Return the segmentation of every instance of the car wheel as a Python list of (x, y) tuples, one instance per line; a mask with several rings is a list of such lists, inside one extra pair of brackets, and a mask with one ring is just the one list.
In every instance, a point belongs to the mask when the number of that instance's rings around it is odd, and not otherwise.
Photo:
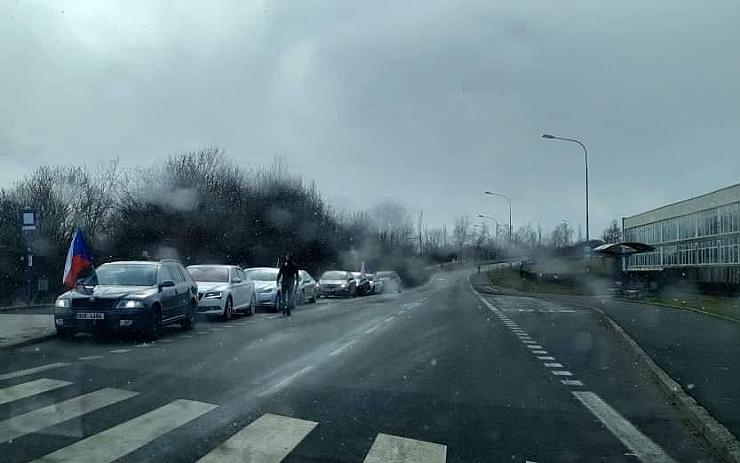
[(163, 330), (162, 325), (161, 310), (159, 306), (154, 306), (151, 311), (151, 315), (146, 328), (144, 334), (145, 339), (151, 341), (158, 339), (161, 335)]
[(233, 302), (231, 297), (229, 296), (226, 301), (224, 309), (224, 313), (222, 317), (224, 321), (228, 321), (232, 319), (233, 315)]
[(308, 301), (313, 304), (315, 304), (316, 303), (319, 296), (314, 292), (313, 297)]
[(253, 294), (252, 296), (248, 310), (247, 314), (250, 316), (251, 316), (255, 315), (256, 311), (256, 298)]
[(190, 305), (190, 309), (181, 325), (182, 329), (187, 330), (192, 330), (196, 323), (196, 313), (197, 303), (193, 300)]
[(303, 290), (302, 289), (300, 299), (300, 304), (298, 305), (304, 305), (306, 304), (305, 291)]

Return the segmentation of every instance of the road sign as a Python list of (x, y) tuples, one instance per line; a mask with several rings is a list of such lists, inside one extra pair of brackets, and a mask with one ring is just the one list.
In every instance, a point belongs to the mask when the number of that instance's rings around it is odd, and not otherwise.
[(36, 210), (29, 208), (24, 208), (21, 212), (21, 231), (36, 231), (38, 223), (38, 218)]

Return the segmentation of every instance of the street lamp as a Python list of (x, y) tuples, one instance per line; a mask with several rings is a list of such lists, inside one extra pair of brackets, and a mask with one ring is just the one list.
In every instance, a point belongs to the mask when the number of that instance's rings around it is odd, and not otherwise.
[(488, 195), (496, 196), (504, 198), (508, 203), (509, 207), (509, 244), (511, 245), (513, 229), (512, 226), (512, 214), (511, 201), (509, 197), (505, 195), (488, 191), (483, 192)]
[(477, 214), (477, 217), (482, 218), (490, 219), (491, 220), (495, 223), (496, 227), (496, 239), (498, 240), (499, 227), (499, 223), (497, 219), (495, 217), (487, 215), (481, 214)]
[(558, 140), (576, 143), (580, 145), (584, 151), (585, 169), (585, 191), (586, 213), (585, 222), (586, 220), (586, 240), (587, 244), (590, 240), (589, 229), (589, 199), (588, 176), (588, 152), (586, 146), (580, 141), (576, 139), (566, 138), (553, 135), (549, 134), (543, 134), (542, 138), (550, 140)]

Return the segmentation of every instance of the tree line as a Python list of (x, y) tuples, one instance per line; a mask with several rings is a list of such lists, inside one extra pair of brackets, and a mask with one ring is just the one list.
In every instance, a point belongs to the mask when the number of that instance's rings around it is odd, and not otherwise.
[[(34, 287), (39, 300), (47, 300), (60, 292), (64, 262), (72, 235), (78, 227), (84, 232), (92, 249), (96, 265), (112, 260), (176, 258), (186, 265), (197, 263), (228, 263), (246, 266), (274, 266), (280, 256), (290, 251), (302, 267), (315, 274), (331, 267), (357, 271), (363, 261), (369, 269), (395, 269), (412, 285), (425, 279), (424, 266), (450, 258), (452, 244), (432, 239), (435, 233), (429, 233), (429, 253), (420, 248), (417, 230), (408, 209), (392, 202), (380, 203), (364, 211), (349, 212), (336, 210), (323, 198), (314, 183), (306, 183), (279, 160), (267, 167), (249, 167), (237, 165), (219, 148), (206, 148), (170, 156), (165, 161), (151, 167), (124, 168), (117, 160), (96, 166), (41, 166), (10, 187), (0, 190), (0, 290), (4, 302), (17, 301), (23, 296), (26, 246), (32, 246)], [(30, 238), (22, 236), (19, 225), (19, 213), (24, 206), (36, 209), (40, 225)]]

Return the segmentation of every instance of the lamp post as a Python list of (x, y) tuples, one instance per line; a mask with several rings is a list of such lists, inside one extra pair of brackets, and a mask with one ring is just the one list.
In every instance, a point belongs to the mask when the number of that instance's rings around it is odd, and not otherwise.
[(579, 144), (583, 150), (584, 154), (585, 168), (585, 205), (586, 209), (585, 213), (586, 231), (586, 242), (590, 242), (589, 225), (589, 192), (588, 181), (589, 183), (588, 174), (588, 152), (584, 143), (576, 139), (561, 137), (549, 134), (543, 134), (542, 138), (550, 140), (560, 140)]
[(513, 229), (512, 226), (512, 211), (511, 202), (510, 198), (506, 195), (492, 192), (488, 191), (483, 192), (488, 195), (497, 196), (503, 198), (508, 202), (509, 210), (509, 244), (511, 244), (512, 238)]
[(496, 240), (498, 240), (499, 229), (499, 225), (500, 226), (498, 221), (495, 217), (487, 215), (481, 214), (477, 214), (478, 219), (479, 218), (484, 218), (492, 220), (495, 223), (496, 227)]

